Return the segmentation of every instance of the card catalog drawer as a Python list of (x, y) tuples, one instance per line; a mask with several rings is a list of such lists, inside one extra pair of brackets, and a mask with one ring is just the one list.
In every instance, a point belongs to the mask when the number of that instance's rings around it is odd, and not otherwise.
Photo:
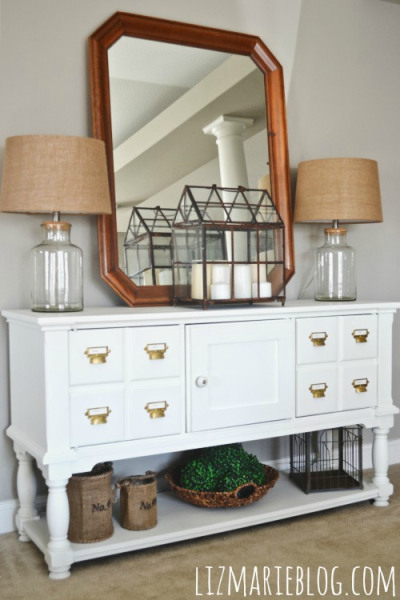
[(124, 393), (122, 387), (110, 388), (108, 390), (74, 391), (70, 392), (70, 407), (71, 441), (71, 446), (82, 446), (94, 444), (101, 444), (116, 441), (120, 441), (124, 439), (124, 415), (123, 411), (124, 403)]
[(70, 381), (71, 385), (98, 383), (114, 382), (123, 380), (123, 329), (100, 329), (98, 330), (82, 330), (70, 332), (69, 343), (70, 377)]
[(338, 405), (338, 393), (337, 370), (336, 365), (327, 365), (323, 367), (300, 367), (297, 372), (296, 395), (296, 416), (306, 416), (316, 414), (320, 414), (337, 411)]
[(356, 363), (349, 365), (342, 366), (342, 410), (349, 410), (361, 408), (372, 407), (377, 404), (377, 368), (374, 362), (370, 361), (363, 361), (365, 362)]
[(373, 358), (377, 356), (377, 315), (356, 315), (354, 316), (339, 317), (339, 323), (341, 338), (341, 360), (347, 360)]
[(166, 326), (162, 327), (143, 327), (133, 328), (130, 330), (129, 347), (129, 355), (130, 359), (129, 370), (129, 379), (136, 380), (151, 379), (169, 377), (178, 377), (181, 372), (180, 327), (177, 326)]
[(328, 362), (332, 362), (337, 360), (337, 321), (335, 317), (324, 317), (322, 318), (308, 318), (296, 320), (296, 356), (297, 364), (306, 364)]
[(143, 388), (132, 388), (129, 395), (130, 437), (139, 438), (156, 437), (181, 433), (184, 429), (184, 422), (182, 408), (181, 392), (180, 387), (175, 385), (171, 386), (162, 385), (161, 387), (154, 386)]

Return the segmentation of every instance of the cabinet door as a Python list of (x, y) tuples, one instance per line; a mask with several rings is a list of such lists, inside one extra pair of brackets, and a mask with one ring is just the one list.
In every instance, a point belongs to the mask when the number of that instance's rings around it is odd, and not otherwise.
[(288, 418), (294, 414), (294, 324), (289, 319), (280, 321), (259, 321), (255, 322), (194, 325), (187, 327), (188, 345), (188, 375), (189, 427), (190, 431), (197, 431), (250, 424)]

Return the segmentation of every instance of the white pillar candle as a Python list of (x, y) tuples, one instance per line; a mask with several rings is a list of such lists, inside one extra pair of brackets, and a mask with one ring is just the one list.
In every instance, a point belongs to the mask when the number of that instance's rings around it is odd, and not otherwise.
[(230, 284), (231, 280), (231, 264), (212, 264), (212, 283), (216, 284), (221, 283), (225, 283)]
[[(192, 263), (191, 282), (191, 298), (203, 300), (204, 299), (203, 284), (203, 263)], [(211, 265), (207, 263), (206, 268), (207, 288), (206, 293), (206, 297), (210, 298), (211, 272)]]
[(251, 298), (251, 264), (239, 264), (234, 266), (234, 295), (236, 299), (245, 298)]
[(272, 290), (271, 283), (269, 282), (260, 282), (258, 291), (258, 283), (253, 281), (252, 286), (252, 297), (255, 298), (267, 298), (272, 296)]
[(221, 300), (230, 299), (231, 297), (231, 287), (229, 283), (225, 283), (219, 282), (221, 283), (215, 283), (211, 284), (211, 299), (217, 300)]

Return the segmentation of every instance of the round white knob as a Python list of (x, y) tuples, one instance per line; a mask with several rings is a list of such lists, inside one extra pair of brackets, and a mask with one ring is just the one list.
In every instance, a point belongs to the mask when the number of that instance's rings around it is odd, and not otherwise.
[(196, 385), (199, 387), (204, 387), (206, 386), (208, 382), (207, 378), (203, 376), (200, 376), (196, 378)]

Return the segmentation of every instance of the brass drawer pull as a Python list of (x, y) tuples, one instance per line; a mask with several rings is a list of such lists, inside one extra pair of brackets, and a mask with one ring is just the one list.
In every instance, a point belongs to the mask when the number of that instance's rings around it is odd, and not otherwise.
[(108, 416), (112, 412), (107, 405), (107, 407), (102, 407), (87, 409), (84, 415), (91, 421), (91, 425), (95, 425), (106, 424)]
[(151, 360), (155, 360), (164, 359), (165, 357), (165, 352), (167, 351), (168, 347), (166, 343), (154, 343), (152, 344), (147, 344), (144, 350), (148, 353), (150, 361)]
[(314, 346), (324, 346), (328, 335), (326, 332), (314, 332), (310, 334), (309, 338)]
[(151, 419), (160, 418), (165, 417), (165, 413), (169, 405), (166, 401), (161, 401), (159, 402), (150, 402), (146, 404), (145, 409), (148, 412)]
[(107, 357), (111, 351), (107, 346), (101, 346), (99, 347), (89, 347), (85, 350), (84, 354), (89, 358), (90, 364), (102, 364), (106, 362)]
[(325, 383), (317, 383), (315, 384), (311, 384), (309, 388), (310, 391), (314, 399), (325, 397), (325, 392), (329, 386)]
[(368, 329), (355, 329), (352, 333), (353, 338), (355, 339), (356, 343), (366, 343), (369, 333)]
[(367, 392), (367, 388), (370, 381), (366, 378), (360, 378), (362, 379), (357, 379), (353, 380), (352, 384), (356, 393), (360, 393)]

